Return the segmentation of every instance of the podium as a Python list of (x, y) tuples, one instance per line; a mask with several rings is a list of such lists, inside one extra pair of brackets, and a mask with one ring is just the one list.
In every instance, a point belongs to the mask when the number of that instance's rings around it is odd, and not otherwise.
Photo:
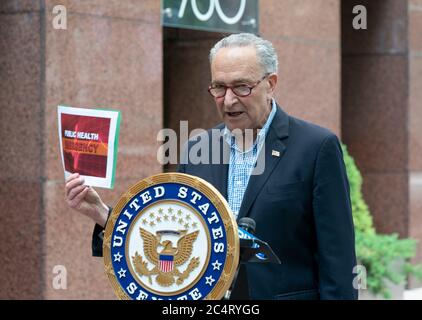
[(267, 243), (259, 239), (255, 238), (253, 239), (240, 239), (240, 252), (239, 265), (230, 288), (226, 293), (224, 300), (250, 300), (249, 287), (246, 269), (246, 263), (270, 263), (281, 264), (280, 260)]

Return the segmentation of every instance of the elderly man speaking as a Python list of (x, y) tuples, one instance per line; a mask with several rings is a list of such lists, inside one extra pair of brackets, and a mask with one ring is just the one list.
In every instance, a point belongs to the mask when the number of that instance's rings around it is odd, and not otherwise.
[[(227, 160), (220, 163), (193, 163), (188, 160), (179, 166), (179, 172), (201, 177), (216, 187), (227, 200), (235, 218), (250, 217), (256, 221), (256, 236), (268, 242), (281, 260), (282, 264), (251, 264), (246, 267), (251, 299), (357, 299), (357, 292), (353, 287), (353, 269), (356, 264), (354, 233), (348, 182), (341, 148), (337, 137), (329, 130), (287, 115), (274, 99), (274, 91), (277, 84), (278, 59), (275, 49), (270, 42), (252, 34), (233, 34), (222, 39), (211, 49), (210, 58), (212, 81), (208, 89), (214, 100), (223, 123), (215, 128), (221, 132), (217, 143), (228, 150)], [(67, 180), (65, 189), (67, 202), (69, 206), (93, 219), (97, 224), (94, 231), (93, 244), (94, 255), (101, 254), (101, 239), (97, 237), (106, 224), (109, 210), (95, 190), (83, 184), (83, 179), (74, 173)], [(260, 159), (264, 160), (260, 174), (253, 174)], [(193, 146), (192, 142), (187, 145), (187, 151)], [(211, 130), (206, 133), (211, 137)], [(248, 129), (252, 134), (245, 134)]]

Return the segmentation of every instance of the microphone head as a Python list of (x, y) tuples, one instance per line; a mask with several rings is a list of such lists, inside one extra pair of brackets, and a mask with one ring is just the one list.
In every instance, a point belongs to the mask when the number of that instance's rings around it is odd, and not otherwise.
[(256, 227), (256, 223), (252, 218), (246, 217), (242, 217), (244, 218), (239, 219), (238, 224), (239, 227), (252, 234), (256, 233), (255, 232)]

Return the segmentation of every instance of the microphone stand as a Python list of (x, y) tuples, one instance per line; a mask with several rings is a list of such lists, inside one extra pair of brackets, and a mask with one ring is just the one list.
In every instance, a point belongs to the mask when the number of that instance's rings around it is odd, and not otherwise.
[(246, 268), (246, 264), (240, 264), (237, 269), (232, 283), (230, 287), (226, 292), (225, 297), (224, 295), (224, 300), (250, 300), (249, 289), (249, 285), (247, 277)]
[(239, 265), (234, 276), (231, 286), (225, 295), (224, 300), (250, 300), (248, 277), (247, 279), (246, 264), (249, 263), (272, 263), (281, 264), (281, 262), (277, 256), (266, 242), (258, 239), (240, 239), (240, 250)]

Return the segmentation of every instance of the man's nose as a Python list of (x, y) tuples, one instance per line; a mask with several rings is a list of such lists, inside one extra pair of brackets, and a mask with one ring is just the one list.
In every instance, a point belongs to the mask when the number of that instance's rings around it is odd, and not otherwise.
[(234, 103), (238, 101), (238, 97), (236, 96), (231, 88), (227, 88), (226, 91), (226, 93), (224, 97), (224, 103), (226, 106), (230, 106), (234, 104)]

